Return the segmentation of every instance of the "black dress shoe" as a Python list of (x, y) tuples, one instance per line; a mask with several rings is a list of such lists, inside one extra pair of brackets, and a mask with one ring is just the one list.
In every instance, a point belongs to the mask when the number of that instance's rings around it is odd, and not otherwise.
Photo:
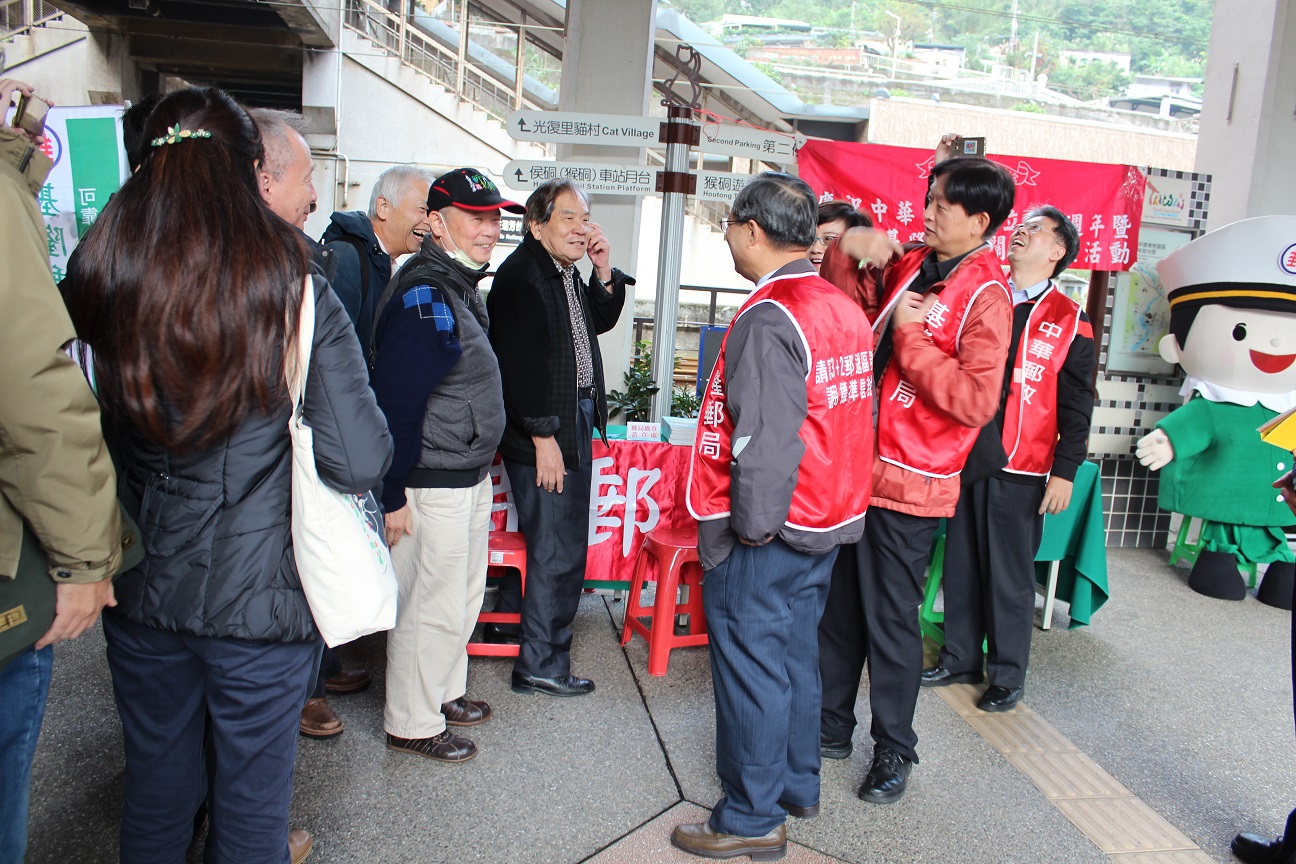
[(853, 745), (851, 739), (839, 740), (830, 738), (821, 733), (820, 737), (821, 757), (840, 760), (849, 758), (853, 751)]
[(922, 670), (920, 678), (920, 687), (933, 687), (964, 683), (973, 684), (979, 683), (984, 679), (980, 671), (956, 673), (952, 672), (942, 665), (933, 667)]
[(483, 626), (483, 633), (482, 638), (484, 642), (496, 644), (520, 644), (520, 633), (503, 629), (499, 624), (487, 624)]
[(1283, 856), (1283, 836), (1271, 840), (1252, 833), (1240, 833), (1232, 841), (1231, 850), (1236, 857), (1247, 864), (1285, 864), (1296, 856), (1296, 849), (1292, 850), (1295, 855)]
[(858, 793), (859, 799), (872, 803), (887, 804), (900, 800), (905, 794), (912, 763), (893, 749), (883, 745), (876, 745), (870, 769)]
[(1024, 692), (1024, 687), (1009, 688), (993, 685), (988, 687), (977, 703), (977, 709), (988, 712), (1007, 712), (1016, 707)]
[(514, 671), (512, 675), (511, 684), (513, 691), (518, 693), (535, 692), (561, 697), (585, 695), (595, 690), (594, 681), (569, 674), (552, 678), (530, 676)]
[(780, 798), (776, 804), (791, 816), (801, 819), (808, 819), (816, 817), (819, 813), (820, 807), (818, 803), (811, 805), (805, 806), (793, 804)]

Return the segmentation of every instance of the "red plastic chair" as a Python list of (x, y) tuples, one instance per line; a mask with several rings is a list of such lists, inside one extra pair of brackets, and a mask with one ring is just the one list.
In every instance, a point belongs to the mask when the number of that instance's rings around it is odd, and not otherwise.
[[(703, 574), (698, 555), (696, 530), (685, 532), (657, 529), (646, 536), (638, 557), (626, 604), (621, 646), (628, 644), (633, 631), (639, 633), (648, 643), (648, 672), (654, 676), (664, 676), (667, 672), (670, 652), (673, 648), (705, 645), (709, 643), (703, 606), (701, 586)], [(641, 596), (645, 579), (657, 582), (654, 604), (650, 606), (641, 605)], [(675, 635), (675, 618), (681, 614), (689, 614), (688, 635)], [(687, 598), (681, 603), (678, 596), (683, 588)], [(648, 626), (641, 622), (640, 618), (650, 618)], [(655, 561), (656, 570), (650, 569)]]
[[(502, 571), (509, 569), (518, 570), (523, 592), (525, 594), (526, 570), (526, 544), (522, 533), (491, 531), (489, 536), (488, 577), (502, 575)], [(517, 657), (520, 645), (469, 641), (466, 649), (468, 656)], [(478, 617), (478, 624), (520, 624), (521, 616), (517, 613), (481, 611)]]

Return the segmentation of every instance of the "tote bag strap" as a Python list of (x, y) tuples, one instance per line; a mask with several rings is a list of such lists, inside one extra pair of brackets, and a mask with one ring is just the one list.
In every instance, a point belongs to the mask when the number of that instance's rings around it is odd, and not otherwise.
[(304, 281), (304, 288), (300, 311), (295, 353), (286, 365), (286, 372), (289, 395), (292, 400), (295, 414), (300, 407), (304, 397), (305, 384), (308, 373), (315, 327), (315, 303), (312, 279), (308, 274)]

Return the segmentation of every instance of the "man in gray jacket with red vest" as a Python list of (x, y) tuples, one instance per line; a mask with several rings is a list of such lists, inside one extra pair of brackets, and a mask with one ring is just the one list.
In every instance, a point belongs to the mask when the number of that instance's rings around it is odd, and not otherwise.
[(709, 629), (717, 731), (717, 769), (724, 793), (707, 822), (678, 826), (671, 837), (674, 846), (701, 857), (724, 858), (747, 855), (764, 860), (780, 859), (786, 851), (785, 816), (809, 817), (818, 813), (820, 754), (817, 736), (820, 699), (816, 626), (823, 611), (837, 545), (860, 539), (870, 492), (873, 452), (872, 330), (861, 308), (817, 274), (805, 254), (815, 238), (817, 200), (808, 185), (791, 175), (770, 172), (751, 181), (737, 197), (724, 229), (737, 272), (757, 285), (729, 329), (704, 396), (691, 469), (687, 506), (699, 522), (699, 552), (706, 575), (702, 594)]
[(1034, 557), (1040, 543), (1044, 513), (1057, 514), (1068, 507), (1075, 473), (1084, 460), (1094, 398), (1092, 376), (1096, 361), (1091, 326), (1077, 303), (1061, 292), (1054, 280), (1074, 260), (1079, 248), (1078, 231), (1061, 211), (1047, 205), (1031, 211), (1013, 233), (1008, 252), (1014, 306), (1012, 336), (998, 415), (984, 430), (965, 467), (962, 490), (955, 514), (948, 523), (943, 584), (945, 603), (945, 642), (937, 665), (922, 672), (923, 687), (982, 681), (983, 638), (987, 641), (989, 686), (977, 704), (982, 711), (1010, 711), (1022, 697), (1034, 614)]

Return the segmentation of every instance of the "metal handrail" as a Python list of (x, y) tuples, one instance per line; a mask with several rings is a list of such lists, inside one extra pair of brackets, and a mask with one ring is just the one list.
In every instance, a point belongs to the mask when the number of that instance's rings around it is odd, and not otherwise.
[[(414, 27), (411, 19), (394, 14), (373, 0), (347, 0), (346, 25), (433, 81), (501, 121), (517, 107), (514, 86), (505, 86), (495, 81), (487, 70), (483, 70), (467, 60), (463, 60), (462, 79), (459, 74), (460, 58), (440, 45), (437, 41)], [(522, 106), (540, 107), (530, 100), (522, 99)]]
[(46, 0), (0, 0), (0, 40), (6, 40), (19, 35), (23, 35), (35, 28), (63, 16), (64, 12)]

